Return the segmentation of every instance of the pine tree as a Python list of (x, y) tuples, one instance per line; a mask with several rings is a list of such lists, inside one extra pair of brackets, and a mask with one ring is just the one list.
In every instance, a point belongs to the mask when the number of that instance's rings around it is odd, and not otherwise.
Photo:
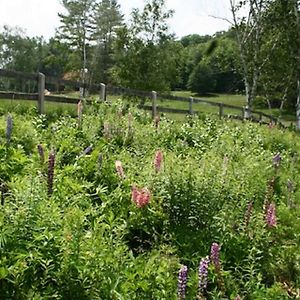
[(113, 47), (113, 43), (116, 37), (116, 31), (119, 27), (123, 25), (123, 16), (120, 11), (120, 6), (116, 0), (103, 0), (95, 7), (94, 22), (95, 30), (93, 35), (93, 39), (95, 40), (97, 44), (94, 51), (93, 63), (93, 67), (94, 79), (97, 79), (98, 81), (107, 82), (109, 81), (109, 74), (110, 70), (114, 63)]

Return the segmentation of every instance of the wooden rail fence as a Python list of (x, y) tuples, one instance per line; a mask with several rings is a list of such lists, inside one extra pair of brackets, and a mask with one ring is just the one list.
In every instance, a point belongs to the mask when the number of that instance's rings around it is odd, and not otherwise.
[[(142, 99), (151, 99), (151, 105), (146, 105), (142, 103), (138, 106), (139, 108), (152, 111), (152, 116), (153, 118), (160, 112), (186, 114), (192, 114), (196, 113), (194, 109), (195, 105), (199, 103), (216, 107), (218, 112), (219, 118), (228, 117), (244, 120), (247, 116), (251, 115), (247, 119), (251, 121), (263, 123), (273, 123), (282, 125), (277, 118), (259, 111), (249, 110), (245, 107), (241, 107), (192, 97), (183, 97), (160, 93), (137, 90), (121, 87), (117, 87), (110, 85), (106, 85), (102, 83), (98, 84), (83, 85), (81, 82), (77, 81), (65, 80), (45, 75), (41, 73), (31, 74), (15, 71), (0, 69), (0, 77), (4, 77), (16, 79), (34, 80), (37, 84), (37, 93), (27, 93), (0, 91), (0, 99), (33, 100), (37, 100), (38, 111), (40, 114), (44, 114), (44, 105), (45, 101), (61, 103), (78, 103), (78, 98), (74, 98), (52, 95), (45, 95), (45, 88), (47, 84), (52, 84), (60, 86), (70, 86), (76, 89), (87, 88), (87, 87), (99, 92), (99, 97), (101, 101), (106, 101), (108, 96), (106, 95), (119, 95), (131, 97), (136, 97)], [(186, 102), (187, 104), (187, 109), (181, 109), (158, 106), (157, 103), (157, 99), (173, 101)], [(236, 114), (225, 114), (223, 109), (230, 109), (238, 112)]]

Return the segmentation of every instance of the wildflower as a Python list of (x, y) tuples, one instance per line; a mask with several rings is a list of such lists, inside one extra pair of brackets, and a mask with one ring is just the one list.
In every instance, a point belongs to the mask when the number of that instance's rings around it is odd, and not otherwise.
[(120, 179), (124, 179), (125, 177), (124, 171), (122, 165), (121, 161), (117, 160), (115, 163), (116, 170)]
[(281, 161), (282, 157), (281, 159), (280, 153), (277, 153), (273, 158), (273, 165), (275, 168), (275, 169), (279, 168)]
[(44, 149), (42, 145), (41, 144), (37, 144), (39, 145), (37, 146), (40, 159), (41, 163), (43, 164), (45, 160)]
[(187, 276), (188, 270), (187, 266), (183, 265), (179, 271), (178, 280), (178, 295), (179, 299), (185, 299), (186, 294)]
[(9, 114), (7, 118), (6, 131), (6, 136), (7, 142), (9, 145), (11, 138), (13, 126), (13, 122), (11, 114), (10, 116)]
[(217, 272), (219, 272), (221, 268), (219, 254), (220, 250), (220, 246), (216, 243), (213, 243), (211, 247), (211, 260)]
[(276, 208), (274, 203), (270, 203), (267, 207), (266, 214), (266, 222), (268, 227), (270, 228), (275, 227), (277, 223), (276, 216)]
[(82, 156), (90, 154), (93, 150), (92, 146), (88, 146), (82, 153)]
[(238, 294), (235, 299), (236, 300), (241, 300), (241, 298)]
[(160, 117), (158, 114), (155, 118), (154, 123), (155, 121), (155, 127), (157, 131), (159, 129)]
[(156, 173), (157, 171), (158, 173), (161, 169), (161, 167), (163, 159), (163, 155), (162, 151), (158, 150), (155, 155), (154, 164)]
[(141, 208), (149, 204), (151, 196), (151, 195), (150, 191), (146, 188), (139, 189), (134, 185), (133, 184), (131, 191), (132, 196), (132, 200), (136, 205), (139, 208)]
[(199, 266), (198, 275), (198, 284), (199, 290), (201, 294), (206, 290), (207, 286), (208, 269), (210, 261), (209, 256), (206, 257), (201, 259)]
[(82, 125), (81, 124), (82, 116), (83, 108), (83, 104), (81, 100), (80, 100), (77, 105), (77, 112), (78, 122), (78, 126)]
[(48, 195), (51, 196), (53, 192), (53, 184), (54, 174), (55, 158), (55, 154), (56, 153), (52, 152), (49, 154), (48, 161)]
[(247, 205), (247, 209), (245, 213), (244, 220), (245, 227), (248, 227), (250, 219), (252, 214), (253, 206), (253, 202), (251, 202)]

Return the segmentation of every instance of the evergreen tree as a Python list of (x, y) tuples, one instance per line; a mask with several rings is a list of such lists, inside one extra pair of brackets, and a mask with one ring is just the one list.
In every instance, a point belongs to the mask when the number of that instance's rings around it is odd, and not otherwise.
[(94, 29), (92, 20), (93, 10), (96, 4), (96, 0), (62, 0), (62, 3), (67, 12), (64, 14), (59, 13), (60, 20), (62, 24), (59, 28), (58, 35), (61, 39), (69, 44), (75, 55), (74, 64), (74, 69), (83, 71), (88, 68), (88, 60), (89, 54), (88, 52)]
[(110, 70), (114, 63), (114, 53), (113, 44), (115, 40), (116, 36), (116, 32), (123, 24), (123, 16), (120, 11), (120, 6), (116, 0), (103, 0), (95, 7), (94, 20), (95, 30), (93, 34), (93, 38), (97, 44), (94, 50), (92, 70), (94, 80), (105, 82), (110, 82)]

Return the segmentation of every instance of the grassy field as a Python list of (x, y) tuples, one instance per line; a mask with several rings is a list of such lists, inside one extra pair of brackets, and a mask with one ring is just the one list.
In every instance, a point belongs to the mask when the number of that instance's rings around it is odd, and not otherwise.
[[(212, 102), (216, 102), (242, 107), (246, 105), (245, 96), (238, 94), (215, 94), (207, 96), (198, 96), (188, 91), (175, 91), (171, 94), (182, 97), (189, 97), (191, 96)], [(35, 101), (22, 101), (6, 99), (7, 100), (0, 100), (0, 112), (4, 113), (12, 109), (21, 113), (25, 113), (29, 109), (33, 109), (36, 105)], [(47, 113), (56, 113), (64, 115), (76, 115), (76, 106), (72, 104), (62, 104), (46, 102), (45, 109)], [(219, 113), (219, 108), (205, 103), (194, 103), (193, 108), (193, 112), (200, 114), (211, 114), (215, 115)], [(189, 103), (170, 100), (166, 100), (158, 98), (157, 105), (160, 107), (189, 110)], [(283, 123), (288, 126), (295, 121), (295, 116), (289, 112), (283, 111), (281, 117)], [(238, 109), (224, 108), (224, 115), (240, 115), (243, 113)], [(279, 117), (280, 113), (279, 109), (256, 109), (259, 111)], [(59, 95), (66, 96), (80, 99), (79, 98), (79, 92), (71, 92)], [(108, 101), (114, 102), (121, 97), (118, 95), (108, 95)], [(185, 117), (179, 114), (166, 114), (173, 118), (183, 120)], [(91, 95), (91, 99), (97, 100), (99, 95)], [(151, 106), (151, 99), (147, 99), (146, 104)]]

